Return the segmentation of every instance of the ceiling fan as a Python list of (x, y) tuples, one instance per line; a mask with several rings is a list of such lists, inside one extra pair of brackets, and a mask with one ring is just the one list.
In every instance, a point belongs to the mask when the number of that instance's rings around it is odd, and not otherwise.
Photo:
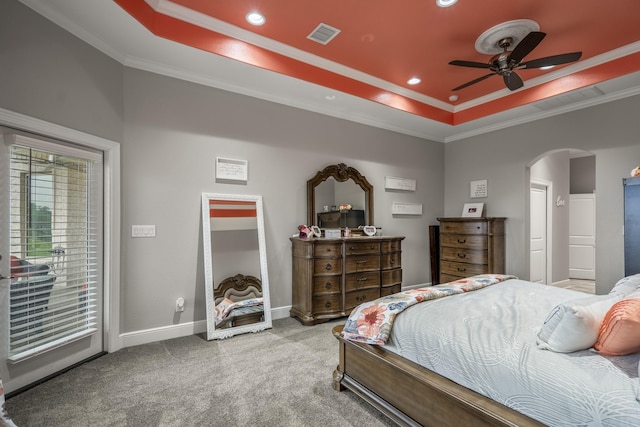
[(452, 89), (453, 92), (467, 87), (495, 75), (501, 75), (507, 88), (513, 91), (523, 86), (522, 80), (515, 70), (537, 68), (558, 65), (573, 62), (580, 59), (582, 52), (574, 52), (550, 56), (524, 62), (520, 62), (545, 38), (546, 33), (537, 31), (530, 31), (510, 52), (509, 49), (513, 43), (513, 37), (505, 37), (498, 40), (496, 45), (504, 51), (493, 56), (488, 63), (460, 60), (453, 60), (448, 64), (458, 66), (488, 69), (492, 72)]

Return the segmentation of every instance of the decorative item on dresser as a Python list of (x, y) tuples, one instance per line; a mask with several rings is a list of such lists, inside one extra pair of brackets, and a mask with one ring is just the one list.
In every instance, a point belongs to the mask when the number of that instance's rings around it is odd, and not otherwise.
[(304, 239), (292, 236), (293, 272), (293, 291), (291, 316), (297, 318), (305, 325), (312, 325), (348, 315), (354, 307), (364, 302), (401, 291), (402, 278), (401, 257), (401, 242), (405, 237), (371, 237)]
[(438, 218), (440, 225), (440, 260), (439, 283), (444, 283), (479, 274), (490, 273), (500, 274), (505, 272), (505, 230), (504, 223), (506, 218), (487, 217), (475, 218)]

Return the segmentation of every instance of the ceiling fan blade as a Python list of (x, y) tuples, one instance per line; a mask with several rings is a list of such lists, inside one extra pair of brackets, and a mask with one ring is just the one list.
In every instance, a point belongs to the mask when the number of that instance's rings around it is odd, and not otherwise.
[(519, 68), (525, 68), (529, 69), (534, 68), (538, 68), (548, 66), (558, 65), (573, 62), (579, 60), (583, 52), (571, 52), (573, 53), (568, 53), (545, 57), (525, 62), (520, 64)]
[(521, 78), (514, 72), (509, 73), (511, 74), (507, 74), (503, 75), (503, 79), (505, 84), (509, 90), (513, 91), (522, 87), (523, 86), (523, 82)]
[(546, 33), (542, 32), (532, 31), (523, 38), (513, 50), (509, 58), (509, 62), (517, 64), (537, 46), (545, 37)]
[(470, 61), (458, 60), (454, 60), (449, 62), (450, 65), (454, 65), (459, 66), (477, 68), (483, 68), (485, 69), (490, 68), (491, 65), (487, 63), (483, 63)]
[(456, 91), (465, 88), (481, 81), (491, 76), (495, 75), (495, 73), (490, 73), (488, 74), (468, 82), (464, 84), (452, 89), (452, 91)]

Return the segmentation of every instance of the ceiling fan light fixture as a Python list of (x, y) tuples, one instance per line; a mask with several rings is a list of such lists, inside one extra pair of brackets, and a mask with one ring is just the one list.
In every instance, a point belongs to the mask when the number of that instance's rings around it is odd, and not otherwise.
[(266, 21), (266, 18), (260, 13), (256, 11), (252, 11), (248, 13), (247, 12), (246, 18), (245, 16), (246, 21), (252, 25), (259, 26), (263, 25)]
[(456, 0), (436, 0), (436, 4), (440, 7), (449, 7), (453, 5), (458, 1)]
[(420, 83), (421, 81), (421, 79), (417, 77), (411, 77), (407, 82), (407, 84), (412, 85), (416, 85)]

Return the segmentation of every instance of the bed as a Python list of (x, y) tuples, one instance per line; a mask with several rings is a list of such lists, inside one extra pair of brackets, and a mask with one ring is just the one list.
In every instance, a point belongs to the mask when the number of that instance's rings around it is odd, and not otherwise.
[(580, 301), (588, 300), (587, 311), (598, 304), (603, 313), (627, 300), (640, 285), (639, 277), (624, 289), (616, 285), (610, 296), (594, 296), (511, 278), (485, 287), (412, 305), (397, 315), (384, 343), (374, 344), (348, 339), (349, 334), (344, 331), (350, 324), (335, 327), (333, 332), (339, 341), (339, 364), (333, 375), (333, 387), (339, 391), (349, 389), (401, 425), (452, 426), (568, 426), (583, 425), (640, 426), (640, 386), (638, 376), (639, 353), (617, 356), (604, 356), (590, 348), (576, 351), (542, 349), (550, 343), (561, 347), (565, 342), (539, 339), (557, 317), (558, 307), (580, 307)]
[(240, 274), (236, 274), (223, 280), (214, 290), (215, 306), (216, 328), (220, 329), (246, 325), (263, 321), (264, 317), (264, 311), (262, 289), (262, 284), (261, 280), (253, 276)]

